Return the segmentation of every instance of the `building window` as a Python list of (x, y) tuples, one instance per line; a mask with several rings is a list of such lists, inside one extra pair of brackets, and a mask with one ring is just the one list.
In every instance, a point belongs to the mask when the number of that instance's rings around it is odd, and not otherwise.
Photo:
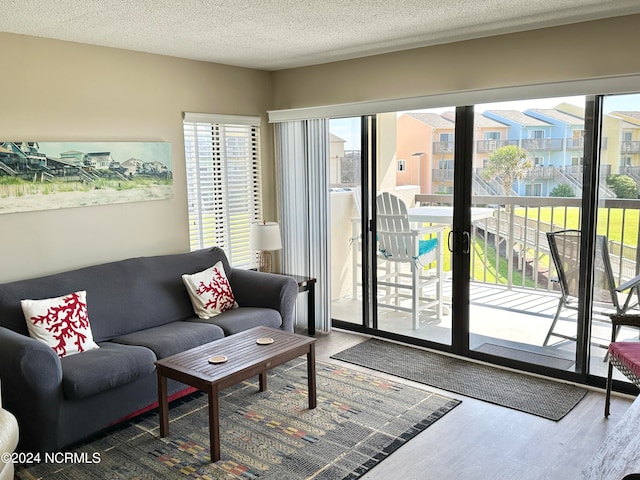
[(484, 140), (492, 140), (496, 141), (500, 140), (501, 134), (499, 131), (488, 131), (484, 132)]
[(255, 254), (248, 246), (250, 224), (262, 220), (262, 211), (260, 173), (260, 117), (243, 117), (184, 113), (184, 133), (190, 248), (194, 250), (216, 246), (222, 247), (233, 267), (250, 268), (255, 266)]
[(529, 184), (525, 185), (525, 196), (541, 196), (542, 194), (542, 184), (538, 183), (531, 183), (533, 184)]
[(400, 172), (405, 172), (406, 170), (406, 161), (402, 159), (401, 159), (397, 161), (397, 171)]
[(544, 130), (532, 130), (530, 133), (530, 138), (533, 139), (543, 139), (545, 138), (545, 134)]

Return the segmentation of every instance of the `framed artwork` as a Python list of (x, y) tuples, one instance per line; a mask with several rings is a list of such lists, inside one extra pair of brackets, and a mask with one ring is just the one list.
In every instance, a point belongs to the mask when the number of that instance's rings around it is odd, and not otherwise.
[(74, 207), (169, 199), (173, 197), (173, 180), (171, 160), (171, 144), (164, 142), (0, 142), (0, 214)]

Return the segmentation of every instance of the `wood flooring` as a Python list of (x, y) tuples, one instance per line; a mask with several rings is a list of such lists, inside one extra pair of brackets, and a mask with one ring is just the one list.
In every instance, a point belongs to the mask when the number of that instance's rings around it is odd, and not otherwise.
[(613, 395), (610, 419), (603, 418), (604, 391), (590, 390), (582, 401), (563, 419), (556, 422), (391, 376), (362, 367), (332, 359), (329, 356), (370, 337), (334, 329), (330, 334), (317, 334), (317, 361), (342, 364), (352, 369), (365, 371), (400, 382), (462, 400), (462, 404), (401, 448), (362, 478), (366, 480), (540, 480), (571, 480), (580, 478), (580, 473), (602, 441), (620, 419), (634, 398)]

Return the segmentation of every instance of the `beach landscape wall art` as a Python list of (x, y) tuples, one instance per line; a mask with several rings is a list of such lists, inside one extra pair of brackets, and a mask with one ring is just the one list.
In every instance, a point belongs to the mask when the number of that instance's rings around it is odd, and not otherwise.
[(171, 160), (171, 144), (166, 142), (0, 142), (0, 214), (75, 207), (168, 199), (173, 198), (173, 178)]

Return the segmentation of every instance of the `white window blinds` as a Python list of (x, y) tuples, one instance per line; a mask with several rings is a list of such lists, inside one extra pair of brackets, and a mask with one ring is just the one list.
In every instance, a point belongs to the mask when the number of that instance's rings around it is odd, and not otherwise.
[(225, 250), (231, 264), (235, 267), (250, 268), (255, 266), (255, 253), (249, 249), (249, 234), (250, 224), (261, 220), (262, 216), (259, 144), (260, 146), (259, 117), (243, 117), (184, 113), (184, 133), (190, 241), (191, 251), (216, 245)]

